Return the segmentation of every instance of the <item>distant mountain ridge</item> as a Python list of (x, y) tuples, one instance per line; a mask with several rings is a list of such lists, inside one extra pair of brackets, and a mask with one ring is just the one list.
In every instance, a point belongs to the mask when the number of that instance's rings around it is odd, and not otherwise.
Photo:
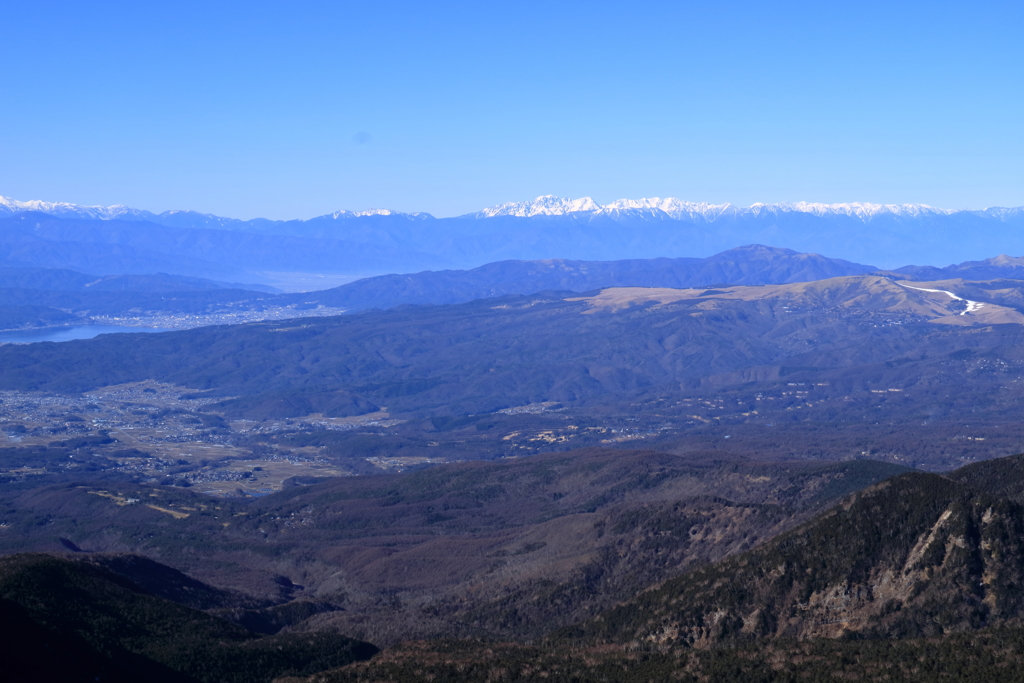
[(280, 298), (287, 303), (317, 303), (326, 306), (347, 308), (354, 311), (375, 308), (385, 309), (404, 304), (452, 304), (479, 299), (552, 290), (583, 292), (620, 286), (685, 288), (722, 284), (747, 285), (782, 284), (872, 273), (875, 267), (812, 254), (801, 254), (792, 250), (749, 244), (705, 258), (670, 258), (605, 261), (578, 261), (559, 259), (536, 261), (506, 261), (488, 264), (471, 270), (429, 271), (405, 275), (386, 275), (368, 278), (320, 292), (286, 295)]
[[(89, 206), (63, 202), (50, 202), (39, 200), (20, 201), (0, 195), (0, 215), (12, 215), (23, 212), (39, 212), (61, 217), (100, 220), (140, 220), (181, 227), (212, 227), (216, 225), (227, 226), (239, 224), (249, 224), (258, 225), (290, 222), (260, 218), (246, 220), (224, 217), (187, 210), (172, 210), (156, 213), (123, 205)], [(371, 209), (362, 211), (340, 210), (318, 218), (330, 217), (336, 219), (380, 215), (384, 216), (397, 215), (415, 217), (434, 218), (430, 214), (420, 213), (407, 214), (386, 209)]]
[(979, 281), (1002, 279), (1024, 279), (1024, 257), (1013, 257), (1002, 254), (995, 257), (977, 261), (969, 261), (940, 268), (928, 266), (908, 266), (897, 268), (895, 272), (920, 280), (938, 280), (959, 278), (959, 279)]
[(416, 269), (451, 266), (446, 260), (394, 244), (379, 244), (370, 239), (351, 240), (335, 237), (294, 236), (212, 228), (175, 227), (141, 220), (64, 218), (39, 212), (24, 212), (0, 219), (0, 266), (25, 268), (34, 267), (65, 269), (105, 275), (165, 273), (218, 280), (266, 280), (263, 271), (317, 272), (389, 272), (395, 264), (401, 269)]
[(275, 289), (262, 285), (231, 283), (161, 273), (140, 275), (111, 275), (99, 276), (66, 269), (0, 267), (0, 289), (16, 288), (49, 291), (118, 291), (141, 292), (173, 292), (238, 289), (270, 293), (275, 293)]
[[(703, 259), (694, 258), (609, 261), (504, 261), (469, 270), (426, 271), (408, 275), (388, 275), (366, 278), (332, 289), (294, 294), (264, 294), (268, 287), (244, 285), (160, 273), (153, 275), (89, 275), (66, 269), (0, 267), (0, 298), (8, 305), (0, 313), (0, 329), (53, 326), (55, 320), (78, 321), (101, 315), (163, 315), (169, 313), (209, 314), (263, 309), (267, 306), (283, 306), (305, 311), (317, 305), (350, 312), (412, 304), (451, 304), (486, 298), (551, 290), (583, 292), (614, 286), (687, 287), (728, 283), (752, 285), (779, 284), (870, 273), (875, 267), (753, 244)], [(174, 297), (152, 295), (161, 292), (176, 292)]]
[[(891, 269), (915, 263), (944, 264), (983, 259), (995, 254), (1024, 254), (1024, 207), (975, 210), (939, 209), (920, 204), (884, 205), (865, 203), (831, 204), (806, 203), (756, 204), (749, 207), (689, 202), (673, 198), (622, 199), (602, 206), (590, 198), (571, 199), (543, 196), (531, 201), (506, 203), (459, 217), (437, 218), (426, 213), (405, 213), (384, 209), (336, 212), (304, 220), (233, 219), (190, 211), (169, 211), (158, 214), (122, 206), (94, 207), (0, 198), (0, 235), (8, 232), (6, 224), (23, 216), (47, 216), (47, 224), (62, 220), (76, 225), (79, 236), (85, 223), (116, 224), (127, 221), (158, 226), (147, 230), (156, 241), (169, 230), (206, 231), (202, 235), (179, 233), (175, 240), (182, 245), (204, 240), (210, 244), (187, 255), (191, 261), (173, 272), (167, 261), (186, 256), (147, 241), (147, 232), (135, 227), (131, 246), (148, 250), (147, 259), (163, 271), (233, 280), (260, 271), (336, 273), (362, 276), (443, 268), (473, 268), (494, 261), (560, 259), (592, 261), (669, 257), (705, 257), (745, 244), (774, 244), (807, 253), (820, 253)], [(39, 261), (41, 255), (29, 254), (18, 264), (87, 269), (85, 265)], [(85, 241), (95, 245), (121, 239), (96, 226)], [(212, 231), (247, 236), (210, 238)]]
[(949, 215), (958, 211), (936, 208), (921, 204), (883, 205), (862, 202), (831, 204), (802, 202), (769, 204), (756, 203), (748, 207), (738, 207), (729, 203), (719, 204), (691, 202), (672, 197), (662, 198), (620, 199), (605, 205), (599, 204), (589, 197), (569, 199), (546, 195), (531, 201), (507, 203), (484, 209), (468, 216), (479, 218), (502, 216), (530, 217), (541, 215), (565, 215), (573, 213), (603, 213), (615, 216), (631, 213), (648, 213), (663, 212), (673, 219), (682, 220), (698, 217), (711, 221), (727, 214), (731, 215), (791, 212), (808, 213), (820, 216), (835, 214), (868, 219), (885, 214), (900, 216)]
[[(561, 259), (500, 261), (465, 270), (436, 270), (366, 277), (338, 287), (308, 292), (279, 294), (271, 288), (160, 273), (149, 275), (90, 275), (68, 269), (0, 266), (0, 297), (6, 305), (0, 317), (0, 330), (51, 326), (61, 321), (82, 322), (96, 316), (161, 316), (169, 314), (214, 315), (287, 307), (301, 317), (302, 312), (324, 308), (349, 313), (407, 305), (445, 305), (513, 295), (528, 295), (543, 291), (588, 292), (616, 287), (685, 289), (789, 284), (876, 273), (895, 281), (933, 282), (929, 287), (952, 292), (961, 298), (1024, 311), (1024, 299), (1016, 280), (1024, 279), (1024, 260), (1005, 256), (940, 268), (911, 266), (892, 271), (879, 271), (873, 266), (762, 245), (746, 245), (704, 258), (667, 258), (590, 261)], [(258, 238), (273, 245), (271, 235)], [(222, 237), (245, 234), (221, 232)], [(146, 224), (119, 223), (127, 227)], [(173, 297), (159, 295), (174, 291)]]
[[(659, 198), (621, 199), (602, 205), (589, 196), (576, 199), (545, 195), (529, 201), (503, 203), (457, 217), (462, 218), (488, 218), (500, 216), (524, 217), (566, 215), (576, 213), (605, 213), (612, 214), (639, 213), (660, 211), (677, 220), (699, 216), (711, 221), (725, 214), (800, 212), (823, 216), (831, 214), (851, 216), (867, 219), (886, 214), (898, 216), (949, 215), (963, 211), (1002, 217), (1022, 211), (1024, 207), (1005, 208), (995, 207), (978, 210), (961, 210), (938, 208), (923, 204), (877, 204), (866, 202), (837, 203), (792, 202), (770, 203), (755, 203), (748, 207), (739, 207), (730, 203), (718, 204), (685, 201), (674, 197)], [(206, 224), (276, 224), (294, 222), (259, 218), (248, 220), (229, 218), (187, 210), (169, 210), (158, 214), (122, 205), (100, 206), (86, 206), (63, 202), (48, 202), (40, 200), (21, 201), (0, 195), (0, 214), (12, 214), (24, 211), (37, 211), (59, 216), (102, 220), (131, 219), (181, 225), (186, 221), (200, 221)], [(388, 209), (373, 208), (361, 211), (342, 210), (308, 219), (310, 221), (329, 217), (335, 220), (368, 216), (399, 216), (422, 220), (443, 220), (424, 212), (405, 213)]]

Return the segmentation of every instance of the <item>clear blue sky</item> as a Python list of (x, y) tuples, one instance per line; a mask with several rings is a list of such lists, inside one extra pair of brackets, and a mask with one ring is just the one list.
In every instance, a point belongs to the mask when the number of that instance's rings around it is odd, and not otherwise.
[(305, 218), (343, 208), (385, 207), (447, 216), (544, 194), (593, 197), (601, 203), (624, 197), (659, 196), (740, 204), (783, 201), (922, 203), (951, 208), (1024, 205), (1024, 3), (1018, 2), (440, 2), (91, 2), (7, 0), (0, 15), (0, 196), (91, 204), (121, 203), (157, 211), (181, 207), (236, 217)]

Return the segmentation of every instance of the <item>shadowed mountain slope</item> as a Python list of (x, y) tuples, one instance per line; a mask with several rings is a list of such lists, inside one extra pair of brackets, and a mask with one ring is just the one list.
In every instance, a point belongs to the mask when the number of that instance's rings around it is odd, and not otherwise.
[(5, 623), (32, 637), (27, 649), (8, 649), (4, 668), (29, 674), (12, 680), (135, 680), (174, 681), (269, 681), (283, 674), (306, 674), (371, 656), (377, 651), (372, 645), (331, 634), (259, 637), (238, 626), (188, 607), (154, 596), (125, 578), (88, 561), (63, 559), (46, 555), (17, 555), (0, 559), (0, 593)]

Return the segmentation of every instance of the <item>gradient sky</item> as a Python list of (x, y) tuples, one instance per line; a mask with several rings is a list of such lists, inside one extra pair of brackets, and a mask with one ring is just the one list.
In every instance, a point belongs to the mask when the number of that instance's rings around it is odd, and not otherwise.
[(0, 56), (0, 196), (91, 204), (124, 204), (156, 211), (183, 207), (233, 217), (306, 218), (336, 210), (382, 207), (450, 216), (540, 195), (592, 196), (599, 202), (653, 195), (738, 204), (785, 201), (923, 203), (954, 209), (1024, 205), (1024, 7), (1020, 2), (430, 2), (89, 2), (8, 0), (3, 3)]

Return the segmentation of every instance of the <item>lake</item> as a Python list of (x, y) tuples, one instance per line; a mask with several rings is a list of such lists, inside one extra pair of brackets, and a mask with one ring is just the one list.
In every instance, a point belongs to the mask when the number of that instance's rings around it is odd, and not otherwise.
[(147, 333), (164, 332), (169, 330), (161, 328), (118, 326), (108, 325), (83, 325), (81, 326), (0, 332), (0, 343), (29, 343), (49, 341), (54, 342), (60, 342), (81, 339), (89, 339), (101, 334), (114, 333)]

